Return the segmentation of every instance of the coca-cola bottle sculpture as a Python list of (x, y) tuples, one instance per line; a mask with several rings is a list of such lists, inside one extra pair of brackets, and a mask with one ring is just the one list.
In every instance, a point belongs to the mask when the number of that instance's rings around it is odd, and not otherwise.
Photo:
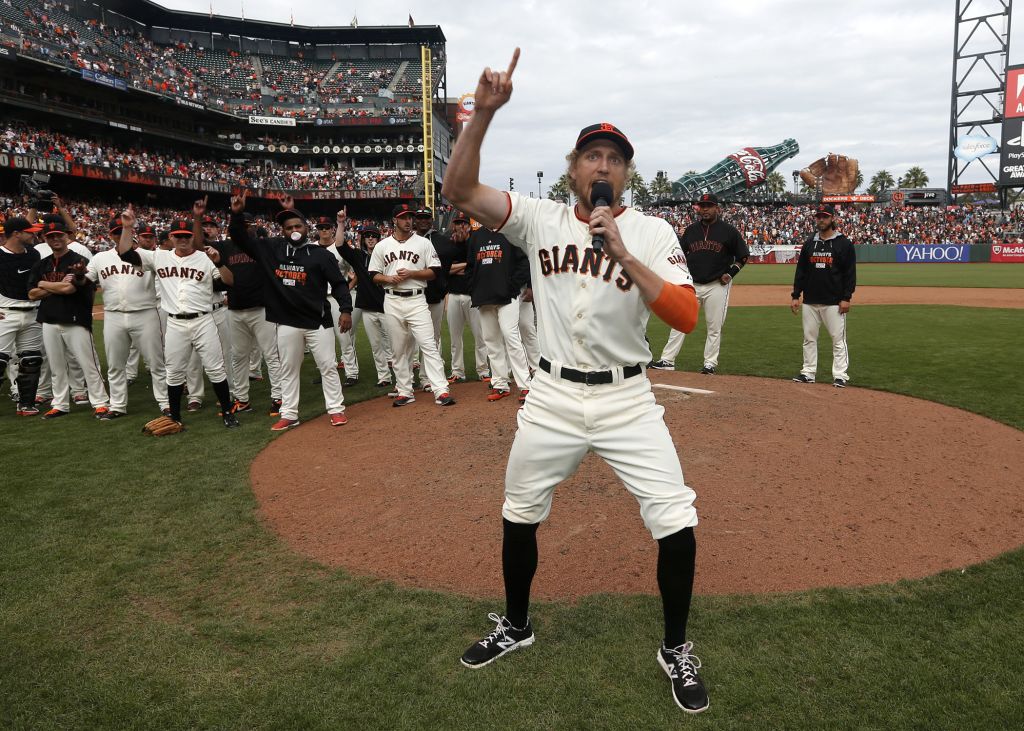
[(764, 147), (749, 147), (741, 148), (702, 173), (693, 173), (685, 175), (672, 184), (674, 198), (686, 200), (695, 200), (702, 194), (713, 193), (722, 198), (734, 196), (764, 183), (769, 173), (785, 160), (799, 154), (799, 146), (795, 139), (786, 139), (780, 144)]

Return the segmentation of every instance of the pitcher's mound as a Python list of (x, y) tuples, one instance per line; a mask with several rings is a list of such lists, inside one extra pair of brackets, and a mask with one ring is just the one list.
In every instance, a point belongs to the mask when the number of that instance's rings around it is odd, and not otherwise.
[[(922, 400), (867, 390), (766, 379), (650, 371), (654, 382), (715, 391), (702, 396), (654, 387), (680, 455), (687, 483), (696, 490), (699, 519), (696, 592), (707, 594), (792, 591), (814, 587), (867, 585), (919, 577), (985, 560), (1024, 544), (1024, 433), (973, 414)], [(437, 408), (428, 394), (399, 409), (384, 397), (350, 407), (348, 426), (331, 428), (325, 416), (277, 439), (253, 461), (251, 476), (263, 516), (291, 547), (322, 563), (411, 585), (477, 596), (503, 596), (500, 561), (502, 492), (506, 459), (516, 428), (517, 399), (487, 403), (483, 383), (457, 385), (457, 406)], [(637, 504), (601, 459), (589, 454), (576, 475), (556, 489), (551, 518), (539, 529), (540, 561), (533, 592), (537, 598), (571, 598), (597, 593), (656, 593), (656, 545), (640, 519)]]

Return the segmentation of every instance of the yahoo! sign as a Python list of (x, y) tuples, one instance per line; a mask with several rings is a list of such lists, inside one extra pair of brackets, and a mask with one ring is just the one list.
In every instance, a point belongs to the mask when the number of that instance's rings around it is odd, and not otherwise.
[(970, 247), (966, 245), (898, 245), (897, 250), (897, 261), (901, 263), (934, 263), (969, 262)]

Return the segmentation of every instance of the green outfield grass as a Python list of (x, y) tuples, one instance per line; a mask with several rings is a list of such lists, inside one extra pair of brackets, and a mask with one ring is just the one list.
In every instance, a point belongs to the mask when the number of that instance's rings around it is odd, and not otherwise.
[[(968, 263), (913, 264), (874, 263), (860, 263), (857, 268), (857, 282), (859, 286), (921, 286), (944, 287), (1024, 288), (1024, 266), (1011, 264)], [(779, 284), (792, 285), (796, 264), (752, 264), (747, 266), (737, 280), (737, 284)]]
[[(661, 624), (657, 597), (595, 596), (573, 604), (547, 601), (533, 607), (538, 644), (479, 672), (460, 668), (457, 656), (489, 626), (484, 615), (501, 604), (432, 592), (398, 589), (389, 583), (327, 569), (292, 553), (260, 522), (248, 479), (248, 463), (272, 438), (267, 415), (244, 414), (242, 430), (224, 430), (209, 403), (180, 437), (147, 440), (138, 429), (154, 413), (145, 376), (130, 389), (130, 417), (102, 424), (80, 408), (63, 420), (15, 419), (11, 407), (0, 411), (4, 471), (0, 496), (0, 728), (99, 729), (655, 728), (734, 729), (1020, 729), (1024, 660), (1018, 641), (1024, 621), (1024, 551), (1018, 550), (991, 562), (923, 580), (857, 590), (823, 590), (775, 596), (696, 597), (690, 624), (713, 704), (702, 717), (685, 717), (670, 700), (667, 680), (654, 660)], [(976, 411), (1024, 429), (1024, 391), (996, 386), (1019, 381), (1024, 354), (1018, 312), (950, 307), (878, 307), (855, 309), (848, 322), (853, 384), (911, 394)], [(730, 311), (721, 356), (721, 372), (788, 378), (800, 367), (800, 321), (783, 308), (753, 308)], [(349, 402), (376, 395), (364, 336), (360, 335), (364, 384), (345, 391)], [(428, 460), (445, 434), (396, 435), (396, 448), (417, 444)], [(302, 380), (304, 420), (322, 413), (322, 399), (308, 372)], [(684, 344), (680, 367), (699, 368), (702, 329)], [(657, 354), (668, 333), (659, 322), (649, 332)], [(254, 389), (257, 405), (269, 400), (263, 384)], [(831, 359), (823, 336), (822, 378)], [(458, 535), (438, 535), (438, 540), (458, 543)]]

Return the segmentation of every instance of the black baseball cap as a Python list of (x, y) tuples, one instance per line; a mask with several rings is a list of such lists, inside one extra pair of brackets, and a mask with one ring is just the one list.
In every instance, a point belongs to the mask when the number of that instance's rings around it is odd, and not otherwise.
[(287, 220), (295, 218), (305, 221), (305, 217), (301, 212), (296, 209), (285, 209), (276, 214), (277, 223), (283, 226)]
[(187, 221), (184, 219), (175, 219), (171, 224), (169, 235), (184, 234), (192, 234), (193, 232), (191, 222)]
[(400, 217), (406, 215), (413, 215), (415, 211), (413, 211), (408, 204), (397, 204), (392, 211), (392, 217), (395, 218)]
[(5, 236), (9, 237), (18, 232), (33, 232), (34, 224), (23, 217), (19, 216), (15, 216), (6, 220), (4, 224), (4, 230)]
[(335, 220), (328, 216), (319, 216), (316, 220), (315, 227), (319, 229), (320, 228), (334, 228), (336, 224)]
[(705, 193), (700, 196), (697, 201), (698, 204), (706, 203), (708, 204), (719, 205), (719, 200), (715, 194), (711, 193)]
[(121, 217), (117, 216), (109, 221), (108, 226), (108, 230), (110, 234), (115, 235), (120, 233), (122, 229), (122, 224)]
[(55, 233), (67, 233), (67, 229), (64, 223), (62, 222), (50, 222), (43, 225), (42, 234), (44, 238)]
[(154, 226), (150, 224), (146, 224), (138, 228), (137, 235), (151, 235), (155, 236), (157, 234), (156, 230)]
[(634, 149), (626, 136), (615, 126), (607, 122), (602, 122), (583, 128), (580, 132), (574, 149), (581, 151), (586, 144), (597, 139), (606, 139), (616, 144), (622, 149), (627, 161), (632, 160), (634, 153)]
[(815, 215), (820, 214), (825, 214), (831, 216), (835, 216), (835, 206), (832, 204), (820, 203), (815, 206)]
[(420, 218), (433, 218), (433, 214), (431, 210), (426, 208), (421, 208), (415, 212), (415, 217)]
[(365, 236), (373, 236), (379, 238), (380, 236), (380, 231), (376, 226), (368, 225), (360, 228), (359, 231), (360, 235)]
[(217, 220), (210, 216), (204, 216), (201, 222), (203, 226), (209, 225), (213, 226), (220, 229), (220, 224)]
[(165, 230), (161, 230), (157, 236), (158, 244), (168, 240), (169, 236), (169, 231)]
[(470, 220), (465, 213), (458, 212), (455, 216), (452, 222), (455, 223), (465, 223), (469, 224)]

